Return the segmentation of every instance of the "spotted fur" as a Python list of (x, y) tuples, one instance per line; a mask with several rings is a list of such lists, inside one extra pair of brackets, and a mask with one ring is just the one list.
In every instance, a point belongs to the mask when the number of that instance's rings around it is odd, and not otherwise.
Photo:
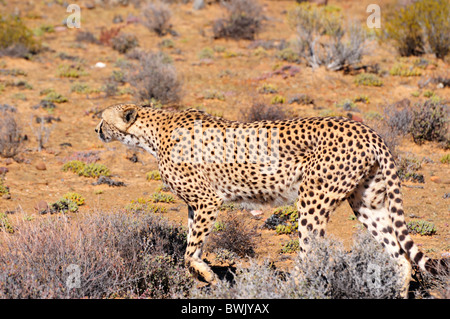
[[(96, 130), (102, 140), (106, 142), (117, 140), (127, 145), (143, 148), (156, 157), (161, 177), (165, 184), (188, 205), (188, 244), (185, 256), (186, 263), (193, 274), (199, 275), (209, 282), (214, 282), (215, 275), (202, 259), (202, 248), (215, 220), (219, 206), (226, 201), (270, 204), (274, 205), (298, 199), (297, 206), (299, 214), (298, 233), (301, 252), (306, 255), (311, 234), (325, 235), (326, 226), (331, 214), (343, 200), (348, 200), (355, 214), (373, 236), (402, 266), (406, 290), (409, 284), (412, 261), (422, 269), (431, 269), (433, 262), (420, 251), (409, 235), (405, 222), (400, 183), (393, 157), (386, 145), (377, 133), (365, 125), (345, 118), (324, 117), (300, 118), (289, 120), (242, 123), (215, 117), (194, 109), (178, 112), (171, 112), (128, 104), (110, 106), (103, 112), (102, 119)], [(265, 145), (269, 151), (255, 160), (247, 157), (257, 145)], [(206, 161), (196, 160), (196, 156), (201, 156), (203, 152), (209, 155)], [(232, 161), (223, 160), (231, 155)], [(216, 146), (226, 144), (223, 148)]]

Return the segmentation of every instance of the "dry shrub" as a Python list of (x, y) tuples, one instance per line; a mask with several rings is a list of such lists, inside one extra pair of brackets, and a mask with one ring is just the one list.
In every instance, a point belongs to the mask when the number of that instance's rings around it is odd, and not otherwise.
[(429, 298), (433, 295), (433, 298), (444, 299), (450, 299), (450, 275), (448, 271), (450, 268), (450, 258), (444, 258), (440, 260), (440, 265), (437, 269), (437, 273), (433, 276), (427, 274), (419, 273), (417, 275), (417, 280), (421, 286), (422, 290), (415, 291), (415, 296), (417, 299), (422, 298)]
[(412, 125), (410, 131), (414, 140), (417, 144), (421, 144), (425, 141), (436, 141), (441, 143), (446, 148), (450, 147), (449, 122), (449, 109), (448, 104), (444, 101), (436, 101), (431, 99), (416, 106), (416, 110), (414, 110)]
[(92, 32), (88, 31), (78, 31), (76, 35), (76, 41), (83, 42), (91, 43), (95, 44), (99, 44), (100, 42), (94, 35)]
[(5, 157), (14, 157), (19, 153), (22, 140), (21, 130), (14, 117), (11, 112), (5, 111), (0, 111), (0, 156)]
[(328, 11), (323, 7), (319, 7), (306, 3), (302, 3), (293, 10), (289, 12), (289, 19), (290, 23), (297, 31), (297, 43), (298, 55), (305, 60), (308, 65), (315, 68), (324, 65), (329, 69), (335, 71), (348, 68), (347, 69), (360, 62), (363, 54), (365, 35), (361, 27), (354, 25), (346, 29), (343, 25), (343, 20), (341, 15), (333, 11)]
[(136, 98), (142, 101), (147, 101), (156, 100), (164, 104), (171, 103), (175, 103), (179, 101), (181, 97), (182, 83), (178, 77), (176, 69), (171, 63), (170, 58), (164, 52), (151, 53), (139, 51), (138, 53), (135, 53), (137, 62), (128, 66), (126, 70), (125, 80), (131, 84), (134, 89)]
[(396, 264), (379, 244), (373, 240), (367, 231), (357, 236), (350, 252), (346, 252), (341, 243), (331, 239), (315, 238), (311, 239), (311, 249), (304, 259), (298, 258), (290, 272), (283, 273), (270, 268), (267, 263), (260, 265), (254, 262), (248, 267), (238, 266), (232, 283), (221, 281), (216, 286), (206, 290), (193, 289), (191, 296), (195, 298), (264, 298), (268, 299), (289, 298), (302, 298), (315, 299), (319, 298), (348, 299), (376, 299), (399, 298), (399, 293), (402, 285), (401, 276)]
[(186, 274), (183, 259), (186, 243), (186, 234), (154, 214), (129, 214), (122, 212), (96, 212), (79, 220), (75, 223), (63, 217), (57, 218), (51, 217), (31, 222), (24, 222), (17, 227), (14, 236), (2, 235), (2, 249), (0, 253), (0, 298), (104, 298), (118, 296), (136, 297), (141, 296), (159, 298), (185, 295), (191, 287), (192, 281)]
[(403, 100), (399, 102), (389, 105), (384, 108), (384, 118), (389, 129), (393, 131), (394, 133), (403, 135), (409, 133), (413, 120), (413, 112), (410, 106), (410, 100)]
[(137, 37), (132, 34), (128, 33), (121, 33), (113, 38), (112, 38), (111, 42), (112, 48), (120, 53), (124, 53), (123, 54), (136, 47), (140, 45), (139, 44)]
[(23, 22), (19, 17), (11, 16), (2, 16), (0, 13), (0, 56), (10, 56), (24, 58), (28, 57), (30, 54), (34, 54), (41, 50), (41, 43), (33, 38), (33, 33)]
[(287, 113), (282, 106), (274, 104), (269, 105), (262, 102), (255, 102), (250, 108), (241, 110), (241, 120), (245, 122), (252, 122), (266, 120), (270, 121), (281, 120), (287, 119), (289, 117)]
[(239, 39), (254, 40), (255, 36), (261, 31), (263, 17), (261, 6), (254, 0), (232, 0), (223, 4), (228, 12), (228, 17), (225, 19), (219, 19), (214, 21), (213, 28), (214, 38), (224, 38)]
[(236, 254), (241, 257), (253, 257), (255, 254), (254, 250), (256, 233), (254, 229), (251, 229), (242, 222), (242, 219), (234, 215), (227, 215), (224, 221), (216, 225), (216, 229), (211, 233), (207, 247), (213, 251), (223, 249)]
[(172, 27), (170, 23), (171, 11), (168, 5), (162, 2), (157, 2), (153, 3), (149, 3), (142, 9), (143, 15), (142, 24), (146, 27), (151, 31), (155, 32), (159, 36), (163, 36), (170, 32)]

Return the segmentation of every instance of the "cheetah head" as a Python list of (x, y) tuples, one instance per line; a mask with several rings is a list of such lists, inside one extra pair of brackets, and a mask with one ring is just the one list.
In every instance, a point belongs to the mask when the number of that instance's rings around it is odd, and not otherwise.
[(113, 105), (104, 110), (102, 114), (102, 119), (95, 129), (95, 131), (103, 142), (119, 141), (126, 144), (130, 144), (130, 136), (135, 136), (133, 129), (133, 125), (138, 115), (138, 111), (139, 107), (133, 104), (119, 104), (117, 105)]

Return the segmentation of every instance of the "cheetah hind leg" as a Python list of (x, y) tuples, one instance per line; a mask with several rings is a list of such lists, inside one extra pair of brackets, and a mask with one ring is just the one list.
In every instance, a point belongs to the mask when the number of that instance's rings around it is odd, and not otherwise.
[(407, 298), (412, 269), (410, 262), (401, 248), (394, 231), (393, 223), (390, 217), (389, 211), (387, 206), (385, 182), (380, 169), (376, 165), (364, 180), (360, 182), (355, 191), (350, 194), (348, 201), (359, 221), (365, 226), (376, 241), (381, 244), (388, 253), (395, 259), (401, 270), (403, 286), (400, 292), (403, 298)]
[(217, 215), (217, 211), (218, 207), (208, 208), (198, 208), (194, 209), (195, 206), (188, 205), (188, 227), (187, 248), (185, 254), (185, 263), (189, 271), (195, 278), (199, 279), (199, 277), (203, 279), (210, 284), (214, 285), (217, 281), (216, 275), (206, 263), (201, 259), (204, 244), (207, 236), (211, 230)]
[(300, 256), (305, 256), (310, 248), (310, 237), (313, 236), (325, 237), (326, 227), (330, 216), (344, 198), (346, 194), (327, 191), (322, 188), (317, 187), (313, 180), (302, 184), (299, 190), (299, 196), (297, 204), (297, 208), (299, 216), (298, 221), (298, 234), (299, 240)]

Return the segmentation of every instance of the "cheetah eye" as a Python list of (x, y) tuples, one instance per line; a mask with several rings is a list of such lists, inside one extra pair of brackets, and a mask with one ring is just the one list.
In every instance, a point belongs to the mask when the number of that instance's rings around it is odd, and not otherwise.
[(134, 121), (137, 115), (137, 111), (135, 109), (125, 110), (123, 117), (125, 123), (130, 123)]

